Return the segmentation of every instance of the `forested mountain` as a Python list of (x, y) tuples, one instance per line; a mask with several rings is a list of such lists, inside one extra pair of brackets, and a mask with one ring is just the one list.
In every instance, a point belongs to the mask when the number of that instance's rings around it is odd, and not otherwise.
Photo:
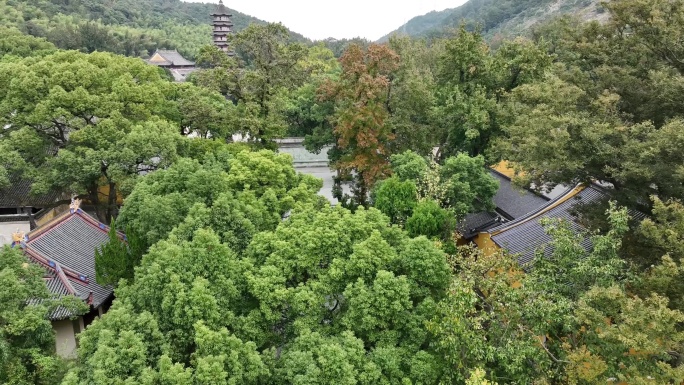
[(433, 12), (413, 18), (404, 25), (380, 39), (380, 41), (387, 41), (391, 35), (396, 34), (407, 35), (415, 37), (429, 37), (442, 36), (448, 31), (458, 27), (463, 23), (470, 28), (480, 27), (485, 35), (492, 37), (498, 34), (508, 36), (521, 33), (537, 23), (559, 15), (570, 14), (578, 15), (585, 19), (601, 19), (605, 14), (598, 0), (471, 0), (456, 8), (448, 9), (438, 12)]
[[(98, 0), (0, 0), (0, 26), (15, 27), (26, 34), (46, 38), (61, 49), (76, 49), (88, 52), (97, 51), (107, 51), (132, 56), (145, 56), (157, 48), (178, 49), (182, 54), (193, 58), (201, 46), (211, 43), (211, 14), (216, 4), (188, 3), (178, 0), (113, 0), (105, 2)], [(260, 20), (232, 9), (235, 30), (239, 31), (245, 28), (251, 23), (266, 23)], [(290, 33), (294, 40), (306, 40), (302, 35)]]

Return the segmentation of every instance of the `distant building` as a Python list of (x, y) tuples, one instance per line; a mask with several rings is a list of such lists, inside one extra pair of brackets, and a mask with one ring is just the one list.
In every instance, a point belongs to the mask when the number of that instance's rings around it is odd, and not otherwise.
[(53, 192), (41, 195), (31, 195), (32, 184), (29, 180), (17, 178), (12, 178), (10, 186), (0, 189), (0, 247), (12, 244), (12, 234), (18, 231), (28, 232), (40, 226), (58, 213), (65, 211), (65, 207), (52, 207), (61, 197), (59, 193)]
[[(157, 50), (147, 61), (147, 63), (167, 69), (173, 77), (176, 82), (182, 82), (186, 80), (189, 75), (197, 70), (196, 64), (186, 59), (176, 50)], [(231, 20), (232, 16), (222, 0), (220, 0), (215, 10), (211, 15), (213, 18), (213, 44), (228, 55), (233, 55), (229, 42), (228, 36), (233, 33), (233, 24)]]
[(232, 55), (232, 51), (228, 40), (228, 36), (233, 33), (233, 24), (231, 20), (232, 15), (224, 4), (222, 0), (220, 0), (218, 6), (212, 14), (213, 20), (213, 41), (214, 45), (224, 52)]
[(157, 50), (147, 62), (150, 64), (164, 68), (168, 70), (177, 82), (183, 82), (193, 72), (197, 70), (195, 63), (186, 59), (176, 50)]
[(20, 232), (13, 234), (12, 247), (21, 248), (29, 260), (45, 269), (44, 279), (49, 291), (57, 297), (72, 295), (84, 301), (89, 307), (89, 312), (79, 317), (70, 313), (68, 309), (58, 308), (49, 316), (56, 334), (56, 351), (61, 357), (72, 358), (76, 355), (76, 335), (82, 331), (97, 317), (103, 314), (111, 305), (113, 298), (113, 288), (95, 283), (95, 250), (107, 242), (109, 228), (86, 213), (80, 207), (80, 201), (74, 200), (67, 212), (56, 217), (38, 229), (26, 234)]

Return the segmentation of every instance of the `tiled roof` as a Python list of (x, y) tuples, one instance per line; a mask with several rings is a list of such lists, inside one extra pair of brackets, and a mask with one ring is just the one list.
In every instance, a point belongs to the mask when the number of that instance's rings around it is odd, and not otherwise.
[(500, 225), (505, 222), (516, 219), (547, 205), (548, 199), (540, 196), (529, 190), (516, 188), (508, 177), (494, 170), (490, 170), (491, 175), (499, 182), (499, 187), (493, 199), (495, 204), (497, 213), (491, 212), (482, 212), (470, 214), (458, 224), (458, 229), (461, 235), (466, 239), (470, 239), (479, 233)]
[(469, 239), (481, 232), (485, 231), (498, 225), (501, 223), (501, 217), (495, 213), (487, 212), (482, 212), (478, 213), (472, 213), (467, 215), (458, 225), (458, 231), (465, 239)]
[(59, 200), (60, 194), (56, 192), (52, 192), (47, 194), (37, 196), (31, 194), (32, 181), (24, 179), (17, 179), (10, 186), (4, 189), (0, 189), (0, 207), (8, 208), (13, 207), (43, 207), (51, 204)]
[[(180, 53), (175, 50), (158, 50), (154, 53), (158, 54), (166, 60), (169, 64), (165, 65), (182, 66), (194, 66), (195, 63), (184, 58)], [(153, 63), (159, 65), (162, 63)]]
[[(56, 218), (44, 226), (28, 234), (26, 240), (20, 245), (30, 259), (44, 267), (47, 271), (46, 284), (50, 292), (58, 296), (73, 295), (87, 302), (96, 309), (113, 295), (113, 289), (109, 286), (104, 287), (95, 283), (95, 249), (108, 242), (108, 227), (100, 223), (78, 208), (68, 212)], [(63, 319), (71, 316), (67, 309), (57, 309), (52, 316), (53, 319)]]
[(499, 188), (493, 200), (498, 210), (510, 219), (516, 219), (540, 208), (548, 203), (548, 199), (540, 196), (529, 190), (516, 188), (512, 183), (510, 179), (502, 174), (494, 170), (490, 170), (491, 175), (499, 181)]
[(14, 215), (0, 215), (0, 223), (17, 222), (29, 222), (29, 218), (28, 214), (16, 214)]
[(188, 76), (194, 72), (197, 71), (197, 68), (185, 68), (181, 69), (171, 69), (170, 71), (176, 82), (182, 82), (186, 81)]
[[(490, 230), (491, 238), (498, 246), (518, 255), (519, 264), (524, 265), (530, 262), (534, 257), (535, 251), (551, 242), (552, 238), (545, 231), (541, 223), (542, 218), (560, 218), (565, 220), (574, 232), (581, 233), (584, 227), (577, 223), (572, 213), (575, 206), (581, 203), (585, 204), (595, 202), (603, 198), (604, 194), (600, 189), (594, 186), (589, 186), (578, 192), (574, 190), (550, 202), (542, 208), (517, 219)], [(581, 242), (587, 250), (591, 247), (590, 239), (586, 238)]]

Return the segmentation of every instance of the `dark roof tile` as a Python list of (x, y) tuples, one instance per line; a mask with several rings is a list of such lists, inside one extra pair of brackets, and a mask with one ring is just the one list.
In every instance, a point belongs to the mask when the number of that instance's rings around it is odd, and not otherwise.
[(47, 206), (59, 200), (61, 195), (57, 192), (52, 192), (42, 195), (35, 195), (31, 194), (32, 182), (25, 179), (20, 179), (14, 181), (10, 186), (4, 189), (0, 189), (0, 207), (8, 208), (13, 207), (42, 207)]
[(493, 200), (497, 208), (510, 219), (516, 219), (542, 207), (548, 203), (548, 199), (540, 196), (529, 190), (517, 188), (513, 185), (510, 179), (491, 169), (491, 175), (499, 181), (499, 188)]
[[(101, 286), (95, 282), (95, 249), (108, 242), (108, 227), (98, 222), (80, 209), (75, 211), (64, 214), (45, 226), (28, 234), (28, 241), (22, 246), (29, 257), (43, 265), (48, 273), (46, 283), (49, 291), (58, 296), (74, 294), (82, 300), (87, 301), (92, 291), (93, 296), (92, 301), (93, 307), (97, 308), (113, 295), (113, 289), (109, 286)], [(65, 309), (58, 309), (53, 315), (53, 319), (67, 318), (72, 315)], [(68, 275), (68, 286), (60, 277), (60, 268), (64, 271), (63, 276)], [(85, 280), (79, 279), (82, 275)]]
[[(542, 218), (559, 218), (564, 219), (575, 233), (583, 232), (583, 227), (575, 221), (572, 212), (575, 205), (596, 202), (604, 197), (603, 192), (593, 186), (589, 186), (570, 198), (564, 201), (568, 194), (550, 202), (541, 209), (491, 230), (492, 240), (499, 246), (518, 256), (521, 266), (529, 263), (534, 257), (536, 251), (553, 241), (541, 224)], [(586, 238), (581, 242), (588, 250), (591, 246), (590, 239)], [(546, 250), (547, 254), (551, 250)]]

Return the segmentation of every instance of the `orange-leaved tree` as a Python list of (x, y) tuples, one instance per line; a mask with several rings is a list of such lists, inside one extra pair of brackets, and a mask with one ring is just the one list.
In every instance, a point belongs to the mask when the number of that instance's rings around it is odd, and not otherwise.
[(351, 45), (340, 59), (342, 70), (339, 79), (321, 85), (320, 94), (322, 99), (335, 101), (335, 113), (331, 118), (338, 153), (333, 163), (341, 178), (351, 178), (355, 181), (353, 189), (356, 204), (366, 205), (368, 192), (375, 182), (389, 175), (389, 150), (388, 143), (395, 138), (386, 123), (390, 115), (388, 105), (391, 93), (392, 73), (399, 68), (399, 56), (386, 45), (371, 44), (366, 50), (357, 45)]

